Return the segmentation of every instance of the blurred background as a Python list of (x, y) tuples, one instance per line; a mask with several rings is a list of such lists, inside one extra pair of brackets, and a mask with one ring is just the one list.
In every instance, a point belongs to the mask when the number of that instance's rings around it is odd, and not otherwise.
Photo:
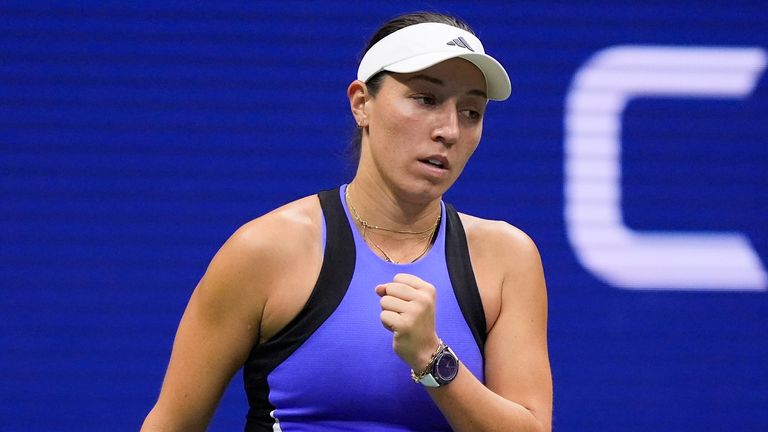
[[(456, 14), (472, 24), (489, 52), (505, 65), (514, 83), (512, 98), (489, 106), (482, 143), (461, 178), (445, 198), (463, 212), (508, 221), (529, 233), (540, 247), (548, 283), (550, 308), (550, 349), (555, 388), (554, 429), (562, 431), (768, 431), (768, 295), (765, 269), (768, 264), (768, 9), (764, 2), (485, 2), (448, 1), (336, 2), (54, 2), (5, 0), (0, 5), (0, 431), (137, 430), (158, 394), (178, 322), (190, 295), (212, 256), (238, 226), (284, 203), (349, 181), (352, 173), (344, 153), (354, 128), (344, 91), (355, 75), (359, 53), (379, 24), (403, 12), (424, 9)], [(242, 430), (247, 406), (239, 374), (225, 395), (210, 431)]]

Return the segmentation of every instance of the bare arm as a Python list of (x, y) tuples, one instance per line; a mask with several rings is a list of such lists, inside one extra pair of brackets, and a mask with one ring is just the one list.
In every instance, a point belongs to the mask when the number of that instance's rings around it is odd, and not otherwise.
[[(462, 365), (456, 379), (448, 385), (427, 390), (455, 431), (550, 431), (552, 412), (552, 386), (546, 339), (547, 305), (546, 292), (540, 258), (533, 242), (520, 231), (508, 225), (497, 223), (494, 229), (493, 264), (505, 270), (501, 285), (499, 315), (489, 333), (485, 349), (485, 385)], [(398, 275), (393, 282), (376, 288), (382, 298), (382, 322), (395, 333), (395, 351), (415, 369), (422, 370), (437, 345), (437, 336), (434, 332), (434, 287), (410, 275)], [(394, 295), (398, 300), (388, 299)]]
[(178, 328), (170, 361), (158, 401), (145, 420), (142, 431), (204, 431), (224, 390), (233, 375), (244, 361), (255, 339), (259, 325), (259, 301), (246, 302), (244, 275), (246, 254), (237, 253), (244, 248), (242, 233), (233, 236), (217, 254), (191, 297)]
[(158, 400), (145, 420), (142, 431), (201, 431), (205, 430), (231, 377), (242, 366), (254, 345), (275, 334), (297, 314), (308, 297), (322, 262), (322, 253), (320, 223), (322, 217), (317, 196), (311, 196), (293, 202), (244, 225), (221, 247), (192, 295), (178, 328), (169, 365)]
[(540, 258), (535, 246), (527, 236), (509, 227), (506, 242), (506, 251), (500, 251), (498, 265), (507, 267), (502, 287), (500, 314), (489, 334), (485, 348), (485, 365), (486, 387), (464, 367), (455, 381), (445, 387), (429, 390), (431, 395), (456, 431), (550, 431), (552, 414), (552, 385), (547, 346), (547, 302), (545, 285)]

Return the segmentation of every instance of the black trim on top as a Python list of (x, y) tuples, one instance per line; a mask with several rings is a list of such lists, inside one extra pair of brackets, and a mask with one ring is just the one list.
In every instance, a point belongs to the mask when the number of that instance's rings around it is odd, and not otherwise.
[(345, 295), (353, 276), (356, 258), (353, 235), (341, 202), (339, 188), (318, 193), (326, 227), (325, 248), (322, 266), (315, 286), (305, 306), (294, 319), (267, 342), (255, 345), (244, 365), (243, 376), (250, 407), (245, 428), (246, 432), (263, 430), (272, 431), (272, 420), (269, 414), (276, 408), (268, 401), (269, 391), (267, 379), (268, 375), (302, 345), (336, 309)]
[(446, 203), (446, 261), (450, 278), (459, 306), (479, 348), (484, 360), (484, 346), (487, 339), (487, 325), (481, 298), (471, 264), (466, 236), (458, 214), (452, 205)]

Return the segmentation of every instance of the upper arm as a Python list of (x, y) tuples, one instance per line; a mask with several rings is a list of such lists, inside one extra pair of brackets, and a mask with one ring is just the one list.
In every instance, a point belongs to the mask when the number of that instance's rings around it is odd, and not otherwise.
[(148, 430), (155, 426), (177, 430), (204, 430), (221, 396), (232, 376), (244, 362), (258, 336), (260, 317), (266, 297), (265, 286), (269, 284), (269, 246), (259, 237), (263, 229), (256, 224), (244, 226), (227, 241), (212, 260), (205, 274), (193, 292), (179, 325), (174, 342), (171, 358), (157, 403), (147, 418), (144, 426)]
[(547, 344), (547, 296), (541, 260), (537, 248), (531, 239), (521, 231), (507, 224), (502, 224), (494, 229), (498, 231), (495, 237), (496, 263), (504, 272), (501, 287), (499, 315), (489, 332), (485, 350), (485, 367), (486, 385), (493, 391), (506, 399), (514, 401), (530, 410), (546, 430), (551, 430), (552, 404), (552, 383)]

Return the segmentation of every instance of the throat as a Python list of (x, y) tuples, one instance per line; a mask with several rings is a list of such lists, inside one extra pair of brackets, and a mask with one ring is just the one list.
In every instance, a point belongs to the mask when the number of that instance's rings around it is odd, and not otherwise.
[(375, 238), (384, 237), (383, 233), (375, 233), (364, 228), (362, 230), (362, 236), (367, 245), (369, 245), (374, 252), (386, 261), (397, 264), (412, 263), (417, 261), (427, 254), (434, 242), (437, 231), (437, 226), (430, 232), (421, 236), (416, 236), (409, 238), (389, 238), (385, 240), (378, 240)]
[(348, 185), (345, 191), (345, 200), (356, 226), (361, 233), (363, 239), (375, 253), (388, 262), (398, 264), (415, 262), (425, 255), (430, 249), (435, 239), (438, 228), (440, 224), (442, 211), (439, 209), (432, 225), (424, 229), (410, 229), (406, 227), (394, 228), (376, 224), (371, 222), (358, 211), (350, 197), (350, 189)]

